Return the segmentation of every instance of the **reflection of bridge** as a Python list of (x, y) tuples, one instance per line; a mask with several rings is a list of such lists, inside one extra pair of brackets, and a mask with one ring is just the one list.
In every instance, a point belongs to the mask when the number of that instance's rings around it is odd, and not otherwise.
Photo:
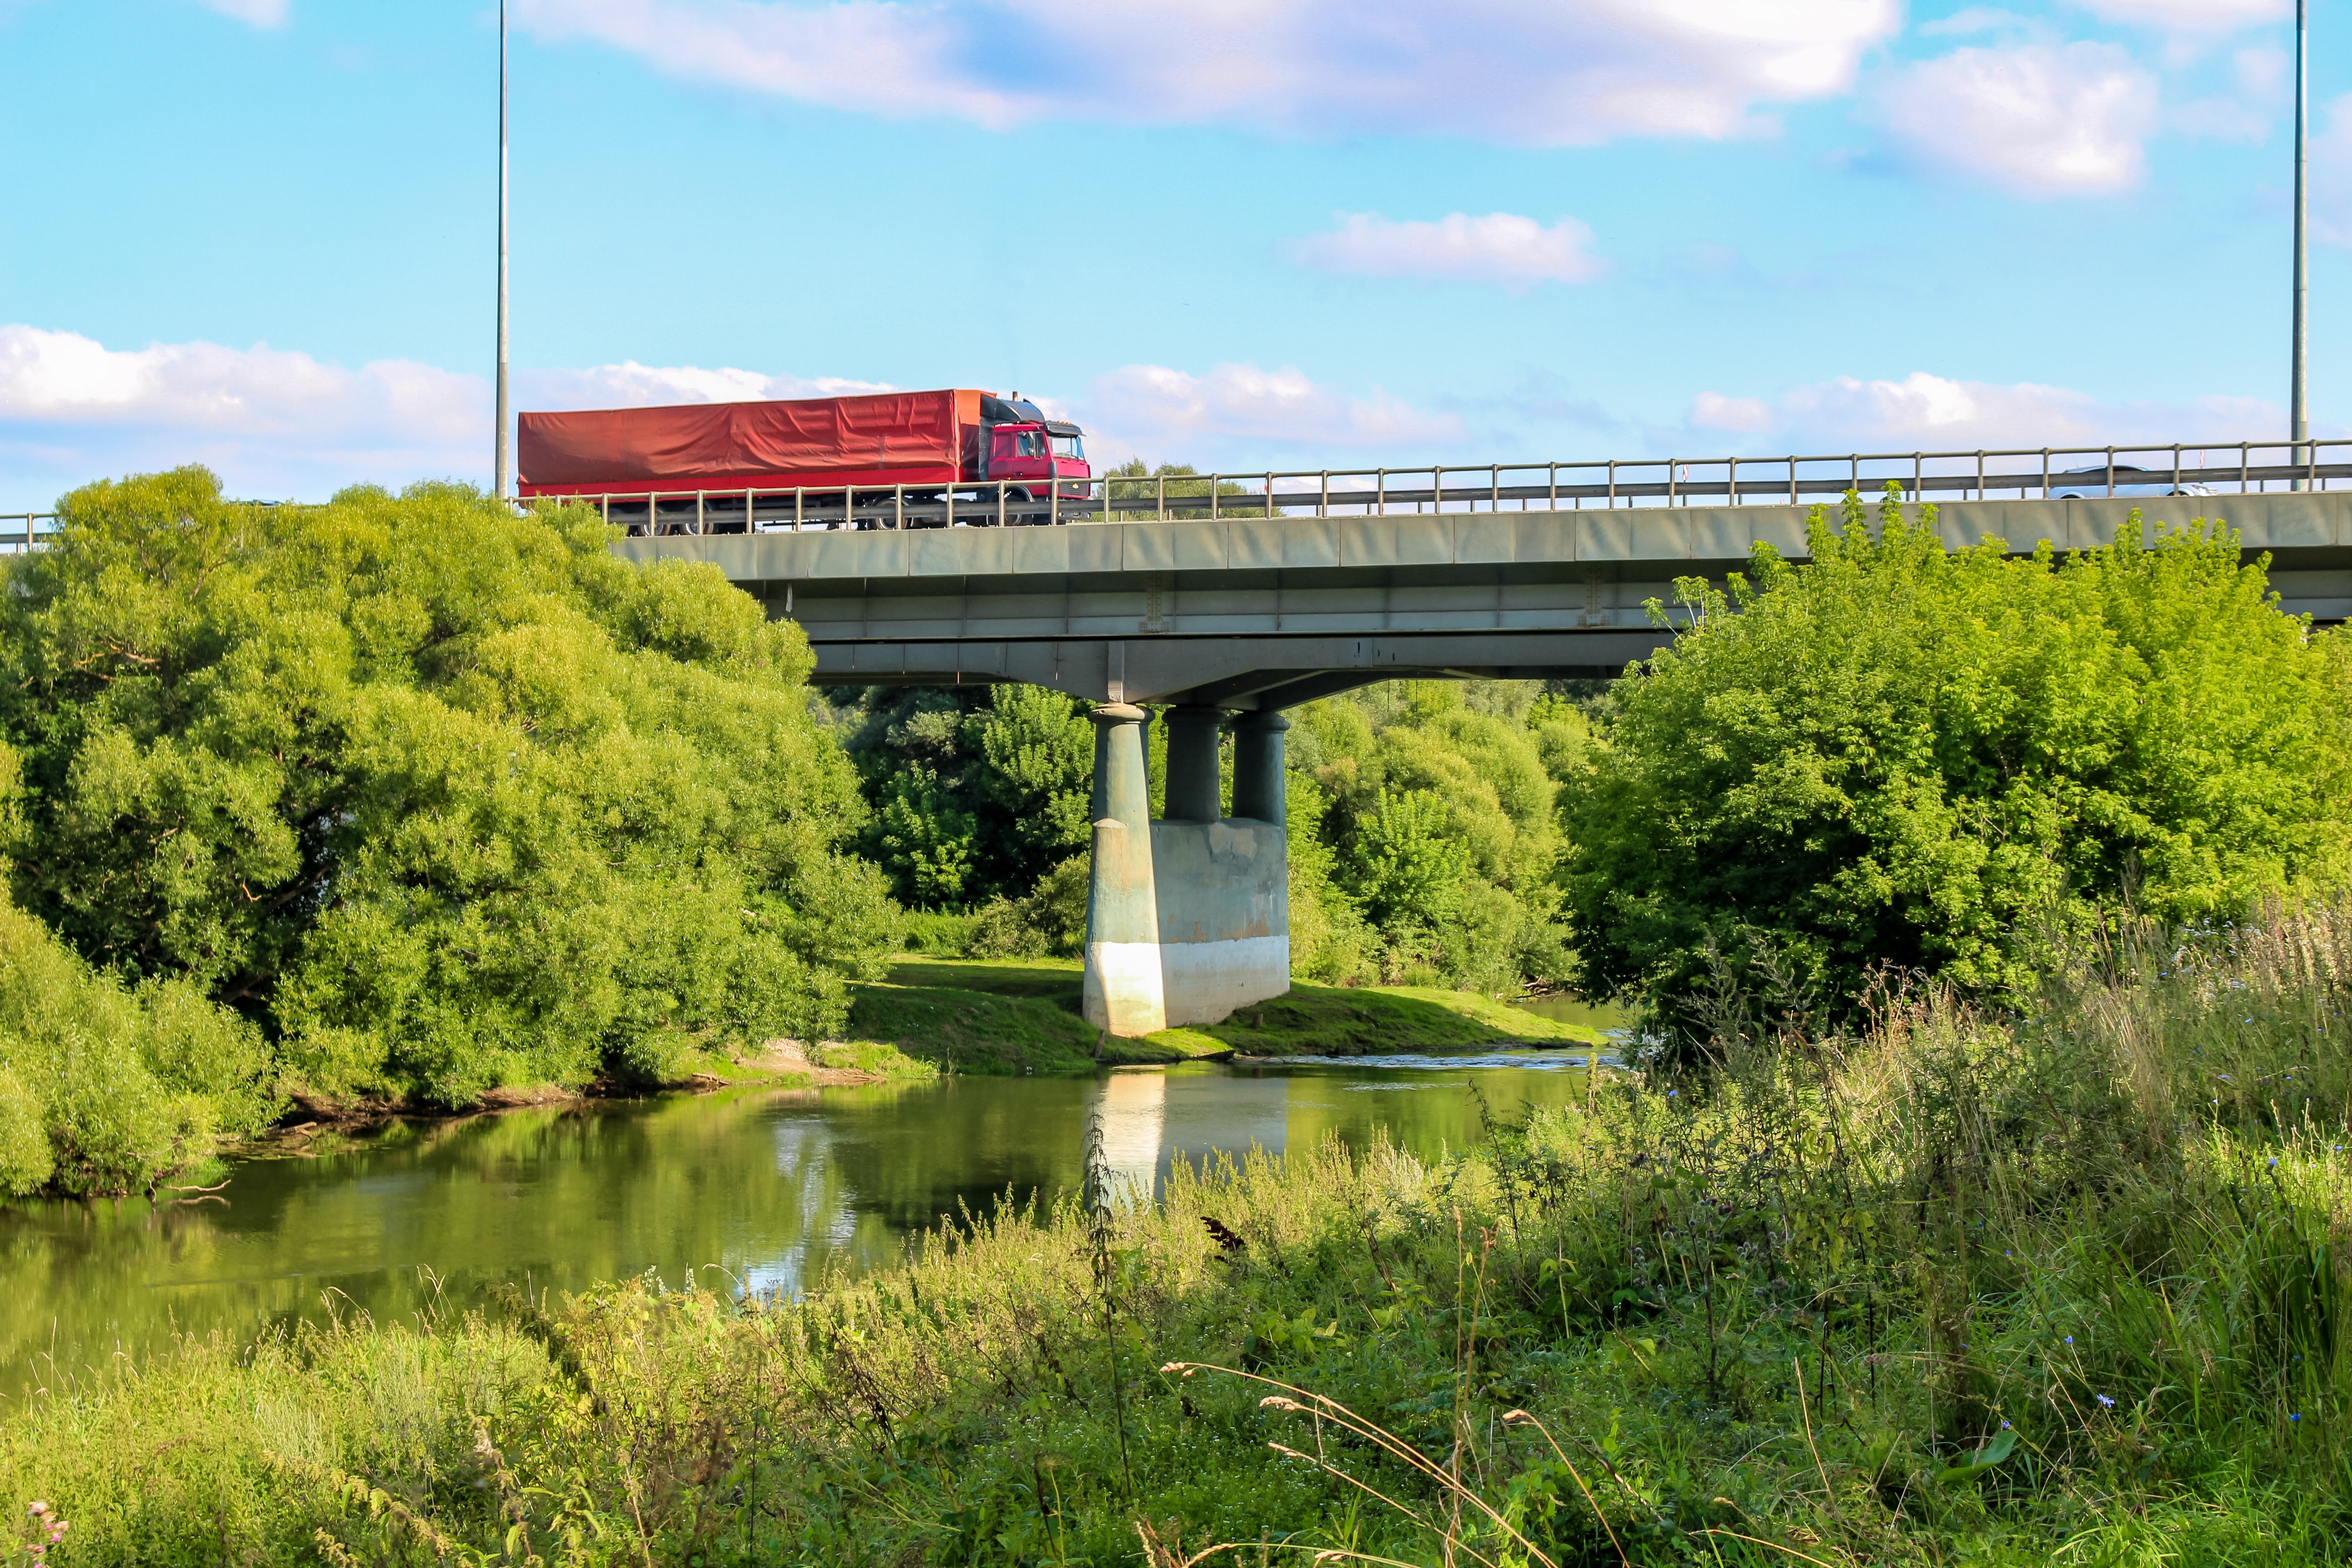
[[(1645, 608), (1685, 575), (1722, 580), (1759, 540), (1802, 559), (1807, 505), (1508, 508), (1492, 495), (1484, 510), (1404, 511), (1423, 500), (1339, 516), (1322, 504), (1244, 516), (1027, 527), (663, 534), (615, 542), (625, 557), (709, 560), (811, 637), (821, 684), (945, 684), (1016, 680), (1055, 688), (1099, 703), (1085, 1004), (1089, 1019), (1122, 1036), (1207, 1021), (1288, 988), (1282, 708), (1400, 675), (1548, 677), (1615, 674), (1671, 639)], [(2136, 507), (2153, 523), (2221, 517), (2239, 528), (2248, 555), (2268, 552), (2285, 609), (2333, 622), (2352, 615), (2352, 489), (1952, 501), (1939, 505), (1941, 532), (1955, 546), (1997, 536), (2018, 552), (2104, 545)], [(1169, 703), (1165, 814), (1150, 817), (1141, 702)], [(1231, 816), (1221, 799), (1230, 728)]]

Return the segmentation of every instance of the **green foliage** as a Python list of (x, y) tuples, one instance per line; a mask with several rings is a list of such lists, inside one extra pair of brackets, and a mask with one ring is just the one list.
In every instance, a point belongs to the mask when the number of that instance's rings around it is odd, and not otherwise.
[(217, 1137), (257, 1132), (277, 1110), (274, 1063), (258, 1030), (234, 1013), (213, 1005), (184, 977), (158, 978), (131, 988), (89, 966), (36, 919), (0, 900), (0, 1193), (21, 1195), (47, 1188), (76, 1194), (119, 1193), (147, 1186), (210, 1152)]
[(1912, 516), (1890, 498), (1873, 526), (1851, 495), (1840, 524), (1815, 511), (1809, 564), (1791, 567), (1762, 545), (1727, 593), (1680, 584), (1689, 627), (1643, 679), (1621, 683), (1606, 746), (1586, 749), (1591, 779), (1574, 794), (1571, 897), (1583, 959), (1599, 987), (1643, 987), (1656, 1000), (1687, 996), (1717, 963), (1780, 965), (1846, 1007), (1877, 965), (1927, 970), (1979, 988), (2029, 984), (2053, 931), (2077, 931), (2126, 906), (2181, 924), (2230, 917), (2266, 893), (2340, 886), (2352, 837), (2352, 698), (2344, 638), (2279, 613), (2260, 563), (2241, 566), (2237, 537), (2221, 523), (2143, 533), (2136, 516), (2108, 549), (2010, 559), (1997, 541), (1954, 552), (1939, 542), (1932, 507)]
[(1559, 824), (1564, 788), (1586, 770), (1591, 731), (1581, 711), (1528, 682), (1412, 681), (1385, 684), (1305, 706), (1290, 732), (1294, 767), (1313, 775), (1316, 796), (1292, 805), (1294, 931), (1304, 908), (1313, 939), (1299, 972), (1334, 980), (1367, 977), (1502, 993), (1532, 979), (1565, 980), (1574, 973), (1556, 878), (1566, 845)]
[(1089, 841), (1094, 734), (1084, 703), (1047, 689), (1009, 684), (956, 689), (875, 689), (835, 692), (826, 714), (854, 761), (876, 815), (863, 839), (866, 852), (885, 870), (898, 897), (910, 906), (928, 910), (975, 910), (994, 901), (1018, 902)]
[[(2323, 1045), (2352, 997), (2352, 915), (2326, 911), (2210, 936), (2132, 927), (2102, 949), (2068, 950), (2031, 1019), (1988, 1019), (1944, 992), (1894, 997), (1869, 1035), (1718, 1034), (1708, 1072), (1598, 1079), (1570, 1105), (1488, 1129), (1479, 1150), (1436, 1163), (1332, 1145), (1173, 1169), (1158, 1203), (1005, 1205), (943, 1225), (893, 1268), (826, 1277), (791, 1300), (727, 1298), (646, 1278), (481, 1313), (300, 1328), (246, 1348), (189, 1338), (150, 1363), (50, 1378), (0, 1435), (0, 1491), (47, 1501), (72, 1524), (60, 1562), (163, 1565), (383, 1558), (603, 1563), (1102, 1563), (1176, 1561), (1213, 1568), (1333, 1552), (1416, 1563), (2341, 1563), (2352, 1517), (2352, 1301), (2336, 1249), (2352, 1214), (2344, 1139), (2352, 1078)], [(2221, 1097), (2208, 1054), (2227, 1041), (2231, 1066), (2309, 1092)]]
[[(1206, 518), (1212, 482), (1190, 464), (1162, 463), (1154, 468), (1139, 457), (1104, 473), (1112, 509), (1105, 521), (1116, 522), (1153, 521), (1159, 518), (1161, 498), (1165, 498), (1171, 516)], [(1254, 492), (1238, 481), (1225, 479), (1215, 482), (1216, 510), (1219, 517), (1263, 517), (1269, 514), (1262, 491)]]
[(211, 475), (196, 468), (84, 488), (62, 500), (57, 545), (15, 563), (0, 629), (0, 724), (22, 751), (27, 791), (16, 896), (95, 962), (137, 978), (185, 981), (276, 1031), (286, 1067), (313, 1093), (381, 1092), (462, 1105), (498, 1083), (662, 1079), (697, 1044), (838, 1034), (851, 978), (894, 939), (894, 915), (873, 868), (839, 852), (865, 818), (849, 766), (805, 712), (806, 641), (702, 565), (618, 562), (597, 519), (581, 509), (520, 516), (457, 486), (348, 490), (322, 508), (263, 508), (223, 502)]

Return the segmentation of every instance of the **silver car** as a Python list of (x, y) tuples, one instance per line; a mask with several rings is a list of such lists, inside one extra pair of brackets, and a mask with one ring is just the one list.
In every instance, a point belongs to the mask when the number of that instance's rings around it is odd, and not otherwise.
[[(2184, 480), (2177, 485), (2139, 467), (2116, 463), (2111, 470), (2105, 465), (2064, 470), (2064, 478), (2073, 483), (2054, 484), (2049, 493), (2052, 499), (2104, 499), (2109, 497), (2159, 497), (2181, 495), (2211, 495), (2216, 493), (2209, 485)], [(2112, 490), (2107, 487), (2110, 472), (2115, 479)], [(2151, 476), (2127, 480), (2126, 476)]]

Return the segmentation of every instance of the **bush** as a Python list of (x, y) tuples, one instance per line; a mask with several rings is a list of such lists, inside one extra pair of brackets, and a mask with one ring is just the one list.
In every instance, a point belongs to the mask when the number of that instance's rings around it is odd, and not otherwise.
[(159, 979), (131, 989), (87, 965), (34, 918), (0, 900), (0, 1192), (22, 1195), (47, 1188), (71, 1194), (120, 1193), (147, 1186), (209, 1153), (223, 1135), (252, 1135), (271, 1119), (279, 1101), (272, 1057), (255, 1026), (205, 999), (186, 979)]
[(2228, 919), (2270, 891), (2326, 892), (2352, 871), (2352, 687), (2345, 637), (2280, 614), (2260, 563), (2241, 566), (2238, 539), (2223, 523), (2143, 532), (2136, 516), (2107, 549), (2012, 559), (1998, 541), (1948, 552), (1929, 507), (1912, 516), (1890, 498), (1873, 530), (1850, 495), (1841, 526), (1814, 512), (1809, 564), (1790, 566), (1761, 544), (1726, 594), (1678, 583), (1692, 624), (1642, 677), (1619, 683), (1614, 721), (1573, 804), (1569, 890), (1582, 957), (1599, 988), (1641, 987), (1663, 1003), (1700, 990), (1715, 962), (1781, 963), (1845, 1009), (1879, 965), (1927, 971), (1974, 988), (2030, 987), (2053, 935), (2080, 935), (2126, 905), (2170, 924)]
[(663, 1079), (695, 1045), (839, 1033), (847, 979), (868, 973), (897, 931), (878, 872), (841, 851), (865, 820), (850, 767), (806, 710), (806, 639), (702, 564), (619, 562), (592, 511), (557, 507), (525, 517), (458, 486), (351, 489), (323, 507), (262, 508), (225, 502), (211, 474), (196, 468), (84, 488), (63, 499), (56, 545), (14, 562), (0, 616), (0, 724), (21, 749), (29, 790), (15, 885), (19, 900), (94, 962), (145, 981), (182, 981), (280, 1035), (285, 1065), (313, 1093), (373, 1092), (463, 1105), (497, 1084)]

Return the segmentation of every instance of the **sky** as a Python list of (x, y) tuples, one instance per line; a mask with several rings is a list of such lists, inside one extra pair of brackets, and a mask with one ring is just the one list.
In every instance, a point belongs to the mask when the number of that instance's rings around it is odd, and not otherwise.
[[(518, 408), (588, 407), (958, 385), (1022, 393), (1085, 425), (1094, 454), (1233, 469), (2268, 438), (2287, 433), (2293, 0), (2070, 0), (2013, 7), (1866, 0), (510, 0), (513, 381)], [(40, 508), (88, 479), (203, 461), (238, 496), (320, 500), (347, 483), (490, 479), (497, 170), (497, 8), (467, 0), (0, 0), (0, 512)], [(2320, 5), (2312, 56), (2311, 418), (2322, 435), (2352, 425), (2352, 7)]]

